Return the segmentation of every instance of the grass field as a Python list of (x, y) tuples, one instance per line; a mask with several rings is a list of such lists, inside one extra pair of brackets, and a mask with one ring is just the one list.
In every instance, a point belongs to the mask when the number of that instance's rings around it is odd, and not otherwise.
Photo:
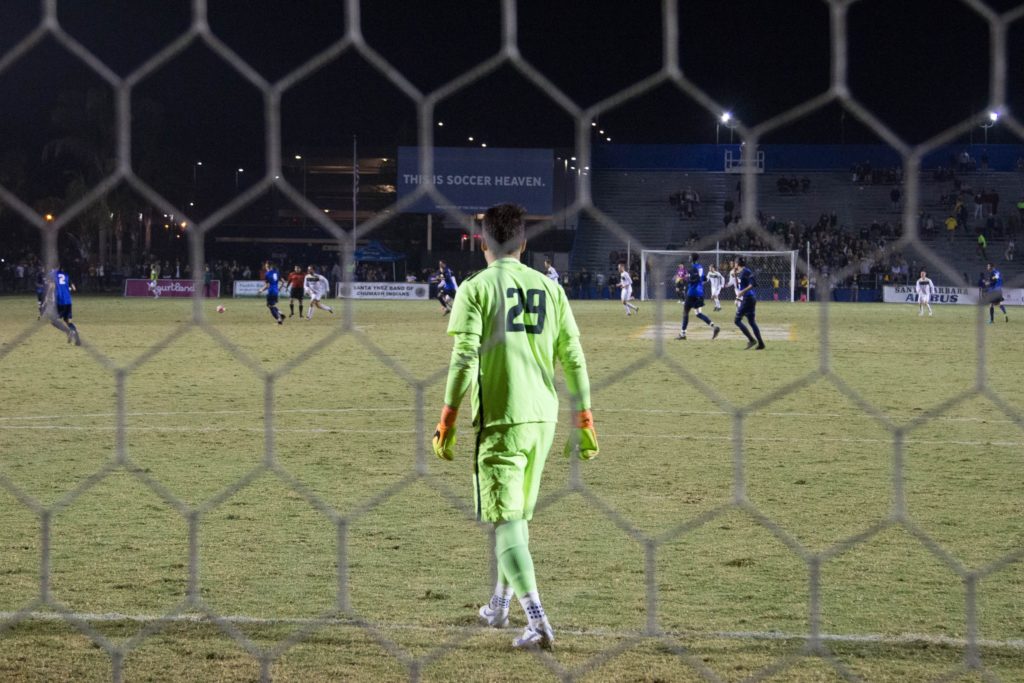
[[(601, 456), (588, 464), (551, 457), (531, 540), (541, 590), (558, 639), (552, 655), (511, 652), (512, 632), (477, 628), (475, 611), (491, 592), (490, 533), (472, 520), (471, 430), (464, 410), (455, 463), (428, 458), (428, 439), (441, 405), (450, 344), (437, 304), (360, 302), (338, 315), (274, 325), (260, 301), (228, 300), (221, 316), (207, 303), (208, 329), (192, 326), (192, 302), (77, 297), (74, 312), (87, 347), (76, 348), (46, 324), (37, 324), (31, 298), (0, 298), (0, 369), (4, 388), (0, 432), (0, 680), (92, 681), (97, 680), (442, 680), (825, 681), (1024, 680), (1024, 407), (1021, 314), (988, 327), (971, 306), (937, 307), (934, 318), (920, 318), (912, 306), (761, 304), (758, 316), (771, 341), (765, 352), (746, 352), (725, 311), (714, 315), (724, 333), (712, 344), (707, 328), (692, 326), (689, 341), (660, 340), (656, 305), (628, 319), (616, 303), (586, 301), (574, 305), (589, 363)], [(673, 337), (680, 306), (665, 303), (665, 332)]]

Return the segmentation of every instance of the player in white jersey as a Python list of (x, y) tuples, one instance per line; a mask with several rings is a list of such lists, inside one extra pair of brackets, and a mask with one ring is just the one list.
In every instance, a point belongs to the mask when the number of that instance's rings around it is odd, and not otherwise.
[(544, 260), (544, 270), (547, 277), (554, 282), (557, 283), (559, 282), (559, 274), (553, 266), (550, 260)]
[(309, 265), (307, 269), (307, 273), (304, 279), (304, 291), (310, 300), (307, 310), (306, 319), (311, 320), (315, 307), (333, 314), (333, 308), (322, 303), (322, 298), (327, 294), (329, 287), (329, 283), (327, 279), (316, 272), (315, 266)]
[(933, 281), (927, 277), (926, 270), (920, 271), (920, 277), (915, 286), (918, 299), (919, 309), (919, 316), (923, 316), (926, 308), (930, 317), (934, 314), (930, 305), (930, 298), (935, 288)]
[[(735, 294), (739, 289), (739, 284), (738, 275), (740, 271), (739, 267), (731, 260), (728, 265), (728, 279), (723, 288), (728, 287), (733, 288)], [(735, 299), (735, 304), (738, 309), (741, 302), (741, 297), (737, 296)]]
[(719, 297), (720, 293), (724, 286), (724, 277), (713, 264), (708, 266), (707, 280), (710, 286), (711, 294), (714, 304), (714, 311), (720, 311), (721, 307)]
[(618, 288), (620, 289), (620, 299), (626, 310), (627, 317), (634, 312), (639, 312), (639, 307), (629, 302), (633, 300), (632, 291), (632, 279), (626, 268), (625, 263), (621, 262), (618, 264), (619, 278)]

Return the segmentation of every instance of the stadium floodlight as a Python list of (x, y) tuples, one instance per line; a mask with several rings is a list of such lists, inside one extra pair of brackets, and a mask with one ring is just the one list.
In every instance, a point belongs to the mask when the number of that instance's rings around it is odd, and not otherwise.
[(984, 144), (988, 145), (988, 130), (994, 126), (998, 122), (999, 114), (997, 111), (990, 111), (988, 114), (988, 121), (984, 123), (980, 124), (980, 126), (984, 131)]
[(733, 130), (738, 123), (738, 122), (730, 111), (724, 111), (718, 118), (716, 125), (716, 146), (719, 142), (720, 127), (723, 125), (729, 129), (730, 133), (730, 144), (733, 144)]

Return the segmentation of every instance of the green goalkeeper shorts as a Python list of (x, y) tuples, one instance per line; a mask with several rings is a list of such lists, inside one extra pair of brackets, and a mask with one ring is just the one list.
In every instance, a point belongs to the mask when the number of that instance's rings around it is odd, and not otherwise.
[(538, 498), (543, 470), (555, 433), (556, 423), (536, 422), (483, 428), (477, 434), (474, 477), (475, 500), (477, 516), (482, 521), (499, 522), (531, 519)]

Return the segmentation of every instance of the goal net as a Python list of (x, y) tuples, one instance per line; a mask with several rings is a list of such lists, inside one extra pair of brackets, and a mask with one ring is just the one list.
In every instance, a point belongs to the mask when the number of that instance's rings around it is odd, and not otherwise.
[[(641, 251), (640, 298), (646, 300), (661, 298), (676, 298), (674, 277), (680, 264), (689, 266), (691, 254), (699, 254), (701, 263), (707, 266), (713, 265), (722, 273), (727, 285), (731, 264), (740, 256), (745, 257), (747, 264), (756, 275), (756, 295), (759, 300), (795, 301), (797, 297), (798, 282), (797, 267), (797, 251), (728, 251), (715, 249), (708, 251), (664, 250), (645, 250)], [(733, 298), (735, 290), (723, 288), (722, 295), (725, 299)]]

